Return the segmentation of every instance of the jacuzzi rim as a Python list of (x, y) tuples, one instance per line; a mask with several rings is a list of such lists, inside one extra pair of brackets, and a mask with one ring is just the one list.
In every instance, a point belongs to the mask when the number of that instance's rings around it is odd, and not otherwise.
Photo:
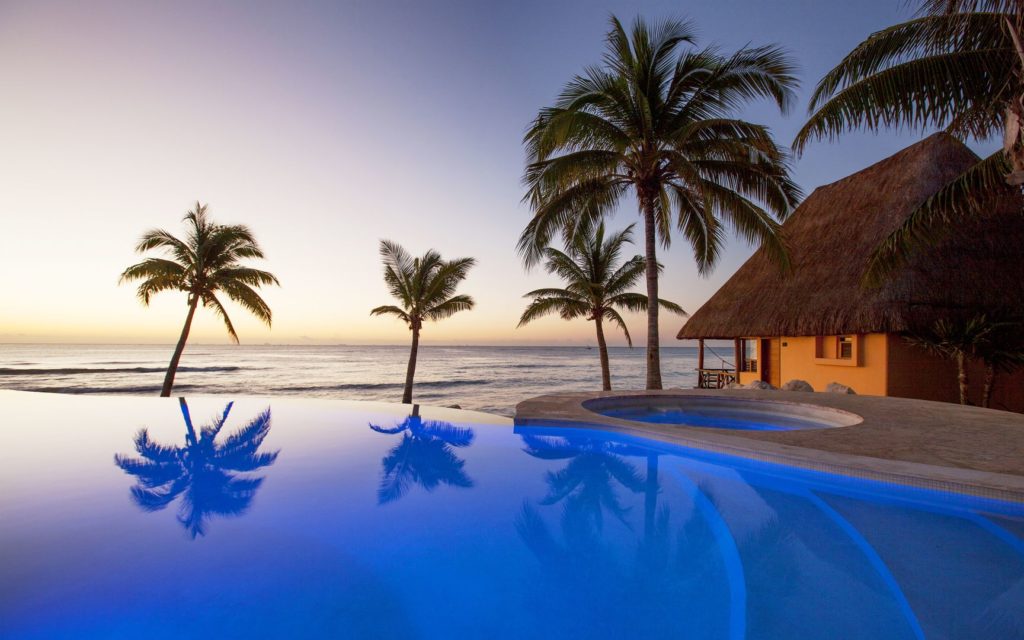
[[(624, 408), (641, 405), (670, 408), (686, 404), (737, 405), (742, 404), (751, 407), (755, 406), (769, 418), (773, 412), (764, 408), (786, 408), (781, 413), (795, 419), (805, 419), (810, 422), (817, 422), (821, 425), (802, 429), (783, 429), (783, 431), (812, 431), (841, 428), (859, 425), (864, 422), (864, 418), (858, 414), (838, 408), (789, 400), (783, 400), (665, 393), (655, 394), (639, 394), (594, 397), (581, 401), (582, 408), (588, 412), (605, 419), (618, 420), (638, 425), (660, 424), (654, 422), (607, 415), (601, 409)], [(674, 424), (659, 423), (669, 427), (674, 427), (735, 432), (736, 429), (689, 425), (684, 423)], [(794, 415), (791, 411), (797, 407), (803, 414)]]

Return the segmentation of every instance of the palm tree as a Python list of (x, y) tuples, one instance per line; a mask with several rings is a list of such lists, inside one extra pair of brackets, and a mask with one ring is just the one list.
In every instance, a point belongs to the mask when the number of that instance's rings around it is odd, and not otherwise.
[[(631, 337), (619, 310), (646, 311), (648, 300), (646, 295), (629, 291), (646, 270), (644, 256), (636, 255), (620, 265), (620, 258), (624, 245), (632, 242), (632, 226), (605, 239), (605, 226), (601, 221), (594, 232), (578, 232), (570, 241), (565, 252), (549, 247), (544, 250), (546, 270), (561, 277), (568, 284), (564, 289), (548, 288), (533, 290), (523, 297), (534, 298), (522, 315), (518, 325), (520, 327), (538, 318), (554, 313), (567, 320), (583, 317), (594, 322), (599, 350), (603, 390), (611, 390), (609, 360), (603, 325), (605, 319), (619, 327), (625, 335), (628, 345), (632, 346)], [(675, 303), (663, 299), (658, 301), (664, 309), (685, 315), (684, 311)]]
[(915, 250), (934, 243), (973, 217), (985, 213), (1002, 183), (1024, 184), (1024, 140), (1021, 125), (1024, 114), (1024, 49), (1020, 43), (1024, 27), (1024, 4), (1017, 0), (922, 0), (920, 13), (911, 20), (874, 33), (861, 43), (820, 81), (810, 102), (811, 117), (795, 138), (794, 147), (800, 153), (812, 139), (836, 139), (842, 132), (862, 128), (875, 131), (887, 126), (922, 131), (940, 128), (957, 137), (984, 140), (1002, 137), (1004, 148), (977, 162), (916, 208), (902, 225), (876, 249), (865, 278), (868, 284), (878, 284)]
[(140, 430), (135, 439), (135, 448), (141, 459), (115, 454), (115, 464), (128, 474), (136, 477), (138, 483), (130, 489), (135, 503), (145, 511), (159, 511), (181, 497), (177, 519), (193, 539), (205, 534), (205, 522), (211, 515), (232, 516), (245, 514), (264, 478), (238, 477), (238, 473), (250, 472), (274, 464), (279, 452), (265, 453), (258, 452), (271, 427), (271, 416), (269, 408), (222, 442), (216, 442), (234, 403), (228, 403), (220, 417), (196, 433), (185, 398), (179, 401), (186, 427), (186, 441), (184, 446), (161, 445), (150, 439), (147, 428)]
[(419, 414), (419, 405), (413, 405), (413, 413), (393, 428), (386, 428), (370, 423), (370, 428), (376, 432), (386, 434), (402, 434), (402, 441), (392, 449), (382, 461), (383, 472), (378, 494), (378, 503), (383, 504), (397, 500), (405, 494), (413, 483), (418, 484), (429, 492), (441, 484), (457, 487), (468, 488), (473, 486), (473, 482), (463, 469), (465, 462), (456, 455), (452, 448), (468, 447), (473, 442), (474, 434), (472, 430), (441, 421), (423, 420)]
[(996, 327), (983, 315), (977, 315), (963, 321), (941, 319), (935, 322), (928, 330), (911, 334), (906, 337), (907, 341), (932, 354), (956, 361), (960, 403), (964, 405), (968, 404), (968, 382), (967, 363), (977, 357), (990, 341), (992, 333)]
[(469, 295), (454, 295), (458, 286), (466, 277), (469, 269), (475, 265), (475, 258), (461, 258), (449, 261), (443, 260), (438, 252), (429, 249), (422, 257), (413, 258), (399, 244), (383, 239), (380, 244), (380, 252), (384, 265), (384, 279), (391, 295), (401, 302), (401, 306), (389, 305), (379, 306), (370, 311), (370, 315), (393, 315), (404, 321), (412, 332), (412, 342), (402, 402), (411, 405), (413, 383), (417, 359), (420, 332), (424, 321), (435, 321), (447, 318), (458, 312), (472, 309), (475, 303)]
[(998, 373), (1010, 374), (1024, 367), (1024, 343), (1021, 339), (1021, 332), (1022, 326), (1019, 321), (993, 320), (988, 338), (978, 345), (976, 351), (978, 357), (984, 365), (984, 379), (980, 406), (987, 408), (991, 406), (991, 398)]
[[(784, 112), (792, 101), (797, 83), (789, 57), (778, 47), (743, 48), (728, 56), (713, 47), (679, 49), (695, 43), (690, 24), (674, 21), (650, 25), (638, 18), (630, 33), (612, 16), (603, 66), (589, 67), (565, 86), (555, 105), (541, 110), (524, 138), (529, 160), (524, 177), (528, 190), (525, 196), (535, 214), (521, 235), (518, 248), (528, 268), (539, 262), (555, 233), (572, 236), (582, 219), (590, 223), (611, 213), (627, 193), (634, 192), (644, 224), (647, 299), (659, 300), (656, 242), (669, 246), (673, 222), (692, 247), (700, 273), (705, 274), (715, 265), (725, 238), (725, 222), (749, 241), (760, 241), (775, 260), (786, 266), (786, 250), (778, 234), (780, 223), (798, 203), (801, 193), (789, 177), (789, 158), (774, 142), (767, 127), (736, 118), (739, 109), (754, 99), (769, 98)], [(647, 389), (662, 388), (659, 351), (658, 305), (647, 306)]]
[(185, 239), (179, 239), (166, 230), (157, 229), (146, 232), (135, 248), (138, 254), (160, 248), (168, 257), (151, 257), (129, 267), (121, 274), (120, 283), (142, 280), (137, 291), (138, 297), (147, 307), (153, 295), (166, 290), (187, 292), (188, 315), (166, 373), (161, 393), (162, 397), (170, 397), (176, 371), (188, 337), (195, 312), (200, 302), (215, 312), (223, 321), (231, 339), (237, 344), (239, 340), (228, 314), (217, 294), (221, 292), (269, 326), (273, 317), (270, 308), (255, 290), (261, 286), (280, 283), (273, 274), (241, 265), (242, 259), (263, 259), (264, 255), (250, 229), (243, 225), (223, 225), (214, 223), (207, 216), (207, 206), (196, 202), (195, 208), (187, 213), (183, 220), (189, 226)]

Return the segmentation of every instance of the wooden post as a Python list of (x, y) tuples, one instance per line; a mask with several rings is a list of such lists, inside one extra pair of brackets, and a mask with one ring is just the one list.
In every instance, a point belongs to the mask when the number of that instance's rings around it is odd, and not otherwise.
[(741, 339), (737, 337), (734, 341), (734, 356), (735, 358), (734, 363), (736, 375), (736, 380), (738, 383), (740, 379), (741, 363)]
[(704, 388), (708, 385), (705, 384), (704, 359), (704, 339), (698, 339), (699, 350), (698, 355), (698, 383), (697, 388)]

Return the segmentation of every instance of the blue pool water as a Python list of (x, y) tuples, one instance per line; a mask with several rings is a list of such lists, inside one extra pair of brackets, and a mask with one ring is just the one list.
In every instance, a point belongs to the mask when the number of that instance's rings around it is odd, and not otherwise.
[(585, 401), (583, 407), (604, 416), (631, 421), (666, 425), (748, 431), (783, 431), (830, 428), (858, 424), (862, 418), (848, 412), (802, 404), (746, 400), (741, 398), (731, 398), (696, 396), (628, 396), (624, 397), (598, 398)]
[(740, 418), (717, 415), (704, 415), (681, 409), (649, 409), (634, 407), (624, 407), (622, 408), (605, 410), (598, 412), (605, 416), (627, 420), (658, 424), (749, 431), (786, 431), (801, 428), (821, 428), (817, 425), (805, 426), (797, 421), (789, 421), (785, 422)]
[(187, 401), (0, 392), (0, 638), (1024, 638), (1024, 507), (754, 463), (596, 431), (512, 426), (509, 420), (483, 414), (381, 404), (320, 401), (196, 398)]

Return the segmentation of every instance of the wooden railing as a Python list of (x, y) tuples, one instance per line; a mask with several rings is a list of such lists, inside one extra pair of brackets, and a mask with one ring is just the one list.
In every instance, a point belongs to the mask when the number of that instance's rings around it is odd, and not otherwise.
[(698, 368), (698, 388), (709, 389), (720, 389), (724, 388), (729, 384), (737, 381), (735, 370), (718, 368), (714, 369), (708, 368)]

